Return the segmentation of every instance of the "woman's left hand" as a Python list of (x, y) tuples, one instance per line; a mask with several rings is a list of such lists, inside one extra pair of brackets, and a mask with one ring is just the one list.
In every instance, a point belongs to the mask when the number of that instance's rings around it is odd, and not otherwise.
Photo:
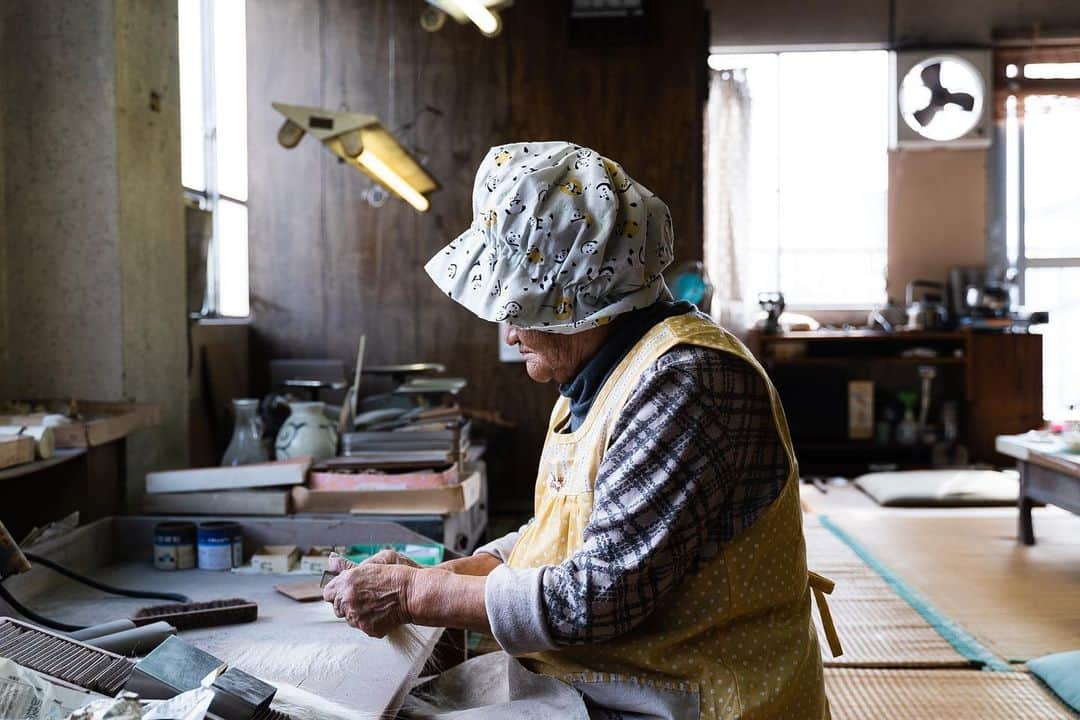
[(346, 619), (349, 625), (375, 637), (382, 638), (398, 626), (413, 622), (408, 607), (408, 596), (413, 577), (419, 570), (405, 565), (374, 563), (364, 563), (343, 571), (326, 585), (323, 591), (323, 599), (332, 604), (337, 617)]

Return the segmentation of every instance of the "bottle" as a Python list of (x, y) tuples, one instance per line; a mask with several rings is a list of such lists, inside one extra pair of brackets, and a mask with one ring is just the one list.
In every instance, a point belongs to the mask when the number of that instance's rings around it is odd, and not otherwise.
[(898, 394), (905, 407), (903, 419), (898, 424), (896, 430), (896, 439), (898, 444), (903, 445), (911, 446), (916, 444), (918, 437), (918, 425), (915, 420), (913, 407), (915, 399), (915, 393), (905, 391)]
[(222, 459), (222, 466), (233, 466), (264, 462), (269, 460), (268, 452), (262, 441), (262, 424), (258, 414), (258, 400), (247, 398), (233, 400), (233, 404), (235, 419), (233, 435)]

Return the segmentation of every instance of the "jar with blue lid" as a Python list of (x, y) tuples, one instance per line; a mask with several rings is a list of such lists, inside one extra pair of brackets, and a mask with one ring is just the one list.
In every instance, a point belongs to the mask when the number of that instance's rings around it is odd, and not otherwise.
[(234, 567), (234, 560), (235, 556), (234, 545), (237, 541), (237, 536), (242, 534), (239, 523), (227, 521), (213, 521), (201, 523), (198, 528), (198, 568), (208, 570), (228, 570)]

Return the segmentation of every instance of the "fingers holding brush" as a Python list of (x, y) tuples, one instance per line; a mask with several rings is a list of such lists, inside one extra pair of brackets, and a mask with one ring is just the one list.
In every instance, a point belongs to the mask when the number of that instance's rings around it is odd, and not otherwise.
[(345, 570), (328, 582), (323, 589), (323, 598), (331, 604), (337, 617), (346, 619), (349, 625), (375, 637), (383, 637), (398, 626), (412, 622), (407, 601), (411, 580), (417, 569), (406, 566), (365, 563)]

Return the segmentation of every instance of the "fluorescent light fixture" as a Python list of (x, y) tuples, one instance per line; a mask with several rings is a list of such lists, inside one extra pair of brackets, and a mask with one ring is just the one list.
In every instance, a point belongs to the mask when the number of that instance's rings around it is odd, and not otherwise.
[(502, 28), (501, 19), (497, 11), (512, 4), (512, 0), (426, 0), (429, 4), (445, 13), (460, 24), (471, 21), (485, 36), (493, 37), (499, 34)]
[(421, 213), (431, 208), (427, 195), (439, 188), (438, 183), (373, 115), (277, 103), (272, 103), (274, 108), (287, 118), (278, 133), (278, 140), (283, 147), (294, 148), (306, 134), (311, 134), (336, 156), (361, 171)]
[(495, 34), (499, 28), (499, 22), (496, 16), (485, 6), (478, 0), (451, 0), (459, 6), (461, 10), (478, 28), (484, 34), (490, 36)]
[(375, 154), (367, 150), (363, 150), (355, 161), (373, 176), (420, 212), (426, 212), (430, 206), (428, 199), (411, 186), (387, 164)]

